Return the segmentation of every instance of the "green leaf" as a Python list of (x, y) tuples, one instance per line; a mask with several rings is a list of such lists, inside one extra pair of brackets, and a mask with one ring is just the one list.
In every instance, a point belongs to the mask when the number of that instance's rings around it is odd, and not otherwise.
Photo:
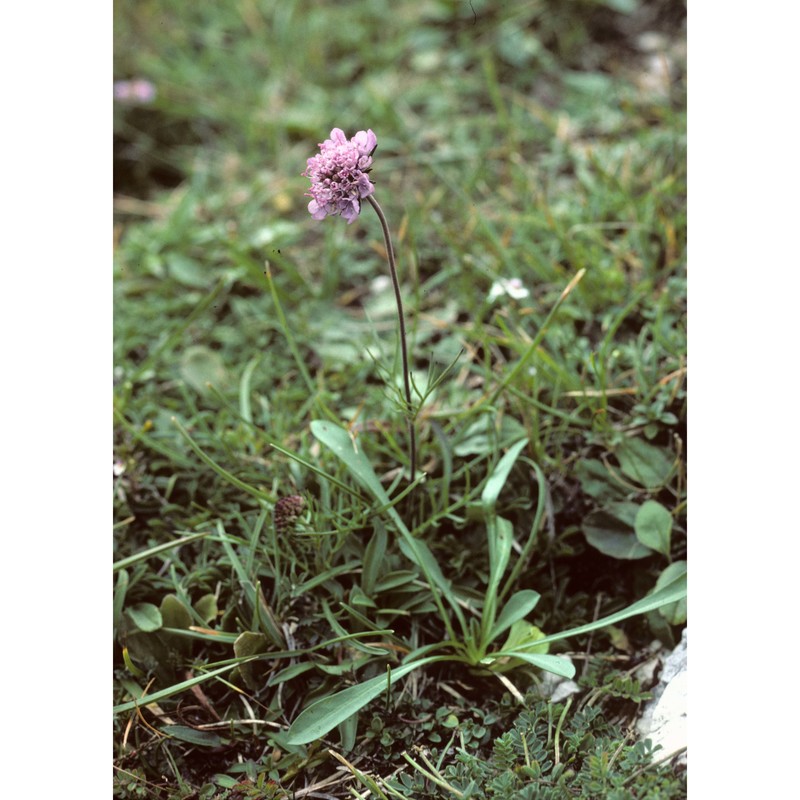
[(583, 519), (582, 530), (588, 543), (604, 554), (614, 558), (631, 560), (643, 558), (652, 554), (651, 550), (643, 545), (637, 538), (631, 524), (638, 508), (635, 504), (619, 503), (591, 512)]
[[(506, 658), (519, 659), (539, 668), (557, 675), (570, 679), (574, 677), (576, 673), (575, 667), (568, 659), (563, 657), (517, 650), (505, 650), (490, 656), (492, 661), (501, 658)], [(490, 658), (486, 658), (483, 663), (487, 663)]]
[(342, 460), (361, 484), (365, 488), (382, 504), (390, 504), (389, 497), (366, 456), (357, 444), (357, 440), (353, 440), (346, 430), (328, 421), (314, 420), (309, 424), (313, 435), (330, 449)]
[(287, 741), (288, 745), (300, 745), (309, 743), (322, 737), (344, 720), (356, 713), (388, 688), (386, 687), (414, 670), (444, 658), (440, 656), (431, 656), (392, 669), (390, 675), (381, 675), (316, 701), (302, 712), (290, 727)]
[(340, 723), (338, 727), (341, 745), (341, 749), (346, 753), (351, 752), (354, 748), (357, 730), (358, 720), (358, 714), (356, 713), (347, 718)]
[(500, 460), (487, 480), (481, 496), (482, 505), (487, 515), (492, 514), (500, 493), (506, 482), (509, 474), (521, 452), (529, 440), (525, 438), (513, 444)]
[(233, 645), (234, 652), (237, 657), (245, 657), (260, 654), (266, 652), (269, 648), (269, 640), (265, 634), (259, 632), (245, 631), (238, 636)]
[(316, 664), (309, 662), (300, 662), (289, 666), (271, 676), (268, 682), (268, 686), (274, 686), (287, 681), (316, 668)]
[[(488, 637), (490, 628), (494, 625), (498, 595), (499, 585), (509, 561), (513, 542), (513, 524), (508, 520), (501, 517), (496, 518), (492, 517), (487, 520), (487, 536), (489, 547), (489, 581), (486, 588), (482, 620), (481, 619), (482, 636)], [(484, 638), (484, 644), (488, 644), (488, 640)]]
[(673, 461), (672, 457), (665, 454), (664, 450), (648, 443), (641, 439), (634, 438), (624, 440), (615, 451), (615, 455), (619, 461), (622, 472), (631, 479), (649, 489), (656, 489), (664, 485), (672, 473)]
[(515, 584), (520, 574), (527, 564), (534, 548), (545, 510), (549, 491), (545, 477), (539, 465), (535, 462), (523, 457), (526, 462), (533, 468), (538, 485), (537, 495), (538, 495), (536, 512), (533, 517), (529, 534), (521, 551), (498, 597), (498, 602), (504, 598)]
[(525, 618), (536, 606), (540, 598), (540, 594), (532, 590), (521, 590), (510, 597), (500, 613), (490, 633), (490, 642), (496, 639), (516, 622)]
[(377, 608), (376, 603), (368, 596), (364, 592), (360, 587), (356, 585), (350, 591), (350, 602), (353, 606), (373, 608)]
[(523, 426), (511, 416), (503, 416), (499, 432), (494, 429), (496, 417), (491, 414), (482, 414), (466, 431), (459, 441), (453, 448), (454, 455), (460, 456), (489, 454), (518, 440), (520, 436), (525, 436), (526, 432)]
[(669, 557), (672, 525), (672, 516), (666, 508), (656, 501), (648, 500), (640, 507), (635, 520), (635, 531), (637, 539), (644, 545)]
[(178, 725), (166, 725), (161, 727), (161, 731), (171, 737), (194, 745), (208, 747), (219, 747), (225, 742), (218, 734), (208, 731), (197, 730), (186, 726)]
[(413, 583), (420, 576), (416, 572), (409, 570), (397, 570), (386, 574), (376, 582), (375, 591), (380, 593), (398, 589)]
[[(435, 586), (441, 590), (450, 604), (463, 630), (466, 630), (464, 616), (451, 590), (449, 581), (445, 580), (434, 557), (423, 541), (414, 538), (397, 512), (368, 460), (346, 430), (330, 422), (316, 420), (311, 422), (312, 434), (336, 454), (345, 464), (357, 479), (385, 508), (385, 512), (393, 521), (401, 534), (400, 547), (405, 556), (421, 568), (431, 588)], [(450, 619), (437, 593), (434, 591), (433, 598), (450, 637), (454, 638)]]
[(443, 574), (435, 557), (424, 540), (414, 540), (413, 545), (404, 538), (398, 540), (397, 544), (402, 553), (411, 561), (422, 569), (431, 578), (433, 585), (441, 590), (444, 595), (454, 603), (456, 599), (452, 591), (452, 583)]
[(373, 595), (378, 578), (385, 568), (384, 560), (387, 542), (387, 535), (385, 527), (376, 521), (375, 531), (365, 550), (361, 582), (361, 587), (365, 595), (369, 597)]
[(188, 628), (193, 622), (192, 617), (190, 612), (175, 594), (171, 594), (164, 597), (160, 605), (160, 610), (163, 626), (171, 628)]
[(208, 288), (213, 278), (213, 272), (203, 267), (198, 261), (178, 252), (170, 252), (165, 257), (170, 277), (179, 283), (187, 287), (204, 289)]
[(275, 646), (279, 648), (285, 646), (283, 635), (276, 622), (270, 609), (267, 605), (260, 585), (250, 577), (228, 538), (221, 521), (217, 520), (217, 527), (219, 538), (236, 573), (246, 601), (249, 607), (262, 630), (272, 641)]
[(133, 624), (142, 632), (152, 632), (161, 628), (163, 624), (162, 616), (158, 608), (151, 603), (140, 603), (126, 609), (126, 614)]
[(603, 462), (595, 459), (587, 459), (577, 463), (575, 471), (580, 481), (583, 492), (601, 503), (612, 501), (618, 501), (624, 498), (625, 490), (613, 477)]
[[(672, 625), (680, 625), (687, 621), (687, 605), (686, 598), (684, 597), (675, 602), (664, 606), (658, 609), (662, 617)], [(685, 561), (677, 561), (668, 566), (661, 574), (656, 582), (655, 591), (659, 590), (673, 580), (681, 576), (685, 576), (687, 572), (687, 565)]]
[(664, 585), (642, 599), (615, 613), (588, 624), (555, 634), (549, 635), (535, 644), (539, 645), (556, 641), (590, 632), (618, 622), (622, 620), (660, 608), (679, 601), (686, 597), (687, 583), (685, 574), (677, 574), (668, 583), (665, 579)]
[(481, 496), (481, 500), (486, 520), (489, 563), (489, 580), (486, 589), (481, 625), (481, 646), (486, 647), (491, 640), (490, 631), (494, 624), (498, 599), (497, 594), (501, 580), (509, 561), (513, 539), (513, 526), (508, 520), (495, 517), (495, 508), (497, 500), (519, 455), (528, 442), (526, 437), (513, 445), (498, 462), (486, 482)]
[(231, 670), (234, 665), (228, 664), (214, 670), (203, 673), (190, 679), (142, 697), (140, 690), (138, 693), (132, 690), (132, 684), (126, 684), (126, 688), (135, 696), (134, 700), (113, 707), (112, 714), (117, 714), (132, 710), (138, 706), (159, 702), (166, 698), (190, 688)]
[(221, 388), (226, 387), (228, 380), (228, 373), (221, 355), (216, 351), (204, 346), (198, 345), (187, 349), (181, 359), (179, 370), (184, 381), (201, 394), (207, 394), (208, 390), (207, 384), (211, 384), (216, 387)]
[(215, 594), (206, 594), (198, 599), (194, 604), (194, 608), (198, 615), (207, 623), (214, 621), (218, 614), (218, 608)]
[[(234, 654), (238, 657), (244, 658), (261, 654), (267, 651), (270, 643), (268, 637), (261, 632), (245, 631), (238, 636), (233, 645)], [(261, 689), (263, 682), (260, 673), (256, 671), (256, 662), (246, 661), (239, 665), (238, 670), (247, 687), (254, 691)]]
[(547, 654), (549, 650), (549, 644), (535, 645), (531, 648), (531, 643), (537, 642), (545, 638), (545, 633), (538, 627), (530, 624), (524, 620), (518, 620), (512, 626), (506, 641), (502, 647), (502, 651), (517, 650), (521, 645), (525, 645), (526, 652)]
[(119, 571), (115, 588), (113, 603), (113, 622), (115, 629), (120, 630), (123, 623), (123, 611), (124, 603), (129, 583), (129, 576), (127, 571), (123, 569)]
[(139, 553), (120, 560), (114, 563), (113, 567), (113, 571), (118, 571), (139, 562), (159, 554), (165, 551), (197, 540), (209, 536), (210, 530), (197, 533), (191, 534), (177, 540), (160, 544)]

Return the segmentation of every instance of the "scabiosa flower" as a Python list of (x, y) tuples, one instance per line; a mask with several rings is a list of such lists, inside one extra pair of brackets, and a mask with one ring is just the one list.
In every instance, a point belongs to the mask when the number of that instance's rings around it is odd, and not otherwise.
[(341, 215), (350, 224), (359, 216), (361, 208), (361, 200), (373, 194), (375, 187), (367, 176), (372, 164), (372, 154), (377, 146), (377, 139), (372, 130), (360, 131), (349, 140), (341, 129), (333, 128), (329, 138), (319, 145), (321, 153), (307, 160), (307, 168), (302, 174), (311, 180), (310, 192), (305, 193), (312, 198), (307, 207), (314, 218), (320, 220), (329, 215)]
[(307, 168), (302, 174), (311, 180), (310, 192), (305, 193), (312, 198), (308, 205), (308, 210), (315, 219), (320, 220), (330, 215), (341, 215), (350, 224), (359, 216), (363, 199), (367, 200), (378, 216), (383, 233), (398, 313), (399, 333), (410, 447), (410, 473), (412, 483), (416, 478), (416, 459), (415, 412), (411, 395), (410, 374), (403, 307), (395, 257), (387, 219), (374, 196), (375, 188), (367, 175), (372, 167), (372, 156), (377, 146), (377, 138), (371, 129), (359, 131), (349, 141), (341, 129), (333, 128), (329, 138), (319, 145), (321, 152), (307, 161)]

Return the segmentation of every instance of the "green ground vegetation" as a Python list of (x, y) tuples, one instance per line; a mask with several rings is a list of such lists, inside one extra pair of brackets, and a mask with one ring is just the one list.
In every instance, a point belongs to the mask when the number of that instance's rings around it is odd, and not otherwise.
[[(686, 234), (685, 3), (666, 0), (364, 1), (249, 0), (233, 3), (123, 2), (115, 4), (115, 79), (147, 79), (157, 89), (154, 102), (115, 104), (114, 487), (114, 793), (119, 798), (461, 797), (486, 798), (675, 798), (685, 796), (685, 777), (628, 729), (648, 691), (631, 677), (651, 641), (674, 646), (686, 621)], [(333, 127), (374, 130), (379, 141), (371, 178), (393, 231), (409, 328), (420, 478), (409, 488), (408, 441), (394, 302), (379, 222), (367, 205), (354, 225), (335, 217), (315, 222), (307, 212), (305, 163)], [(549, 704), (542, 694), (552, 672), (575, 680), (582, 691), (565, 702)], [(490, 295), (493, 284), (518, 278), (528, 295)]]

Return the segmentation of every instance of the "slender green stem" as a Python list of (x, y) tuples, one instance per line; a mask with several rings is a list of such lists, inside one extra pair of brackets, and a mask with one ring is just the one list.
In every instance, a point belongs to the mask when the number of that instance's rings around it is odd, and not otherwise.
[(416, 473), (416, 445), (414, 419), (410, 385), (410, 375), (407, 349), (405, 321), (394, 252), (388, 225), (382, 209), (373, 196), (368, 196), (367, 199), (374, 209), (380, 221), (384, 237), (398, 312), (405, 395), (407, 407), (408, 424), (410, 445), (410, 481), (414, 481)]

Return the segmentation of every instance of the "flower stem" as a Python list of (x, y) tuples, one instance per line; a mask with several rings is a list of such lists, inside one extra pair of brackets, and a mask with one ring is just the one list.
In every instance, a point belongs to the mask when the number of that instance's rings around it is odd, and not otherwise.
[(382, 209), (372, 195), (366, 198), (374, 209), (380, 221), (384, 237), (398, 312), (401, 349), (405, 395), (406, 400), (410, 446), (410, 459), (411, 481), (414, 481), (416, 474), (416, 445), (413, 409), (411, 397), (409, 366), (406, 339), (406, 332), (403, 308), (394, 252), (387, 222)]

